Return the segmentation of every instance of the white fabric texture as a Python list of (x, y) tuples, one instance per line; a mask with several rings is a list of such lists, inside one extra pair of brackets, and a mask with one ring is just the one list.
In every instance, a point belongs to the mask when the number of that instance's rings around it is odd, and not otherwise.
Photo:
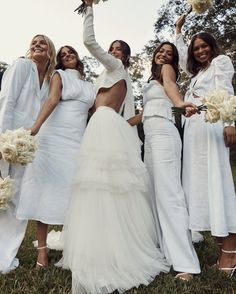
[(23, 179), (21, 190), (20, 200), (17, 211), (17, 218), (22, 219), (31, 219), (40, 221), (47, 224), (63, 224), (65, 215), (70, 197), (71, 193), (71, 186), (76, 167), (78, 154), (81, 142), (86, 126), (89, 109), (93, 106), (95, 98), (95, 91), (92, 83), (80, 79), (78, 70), (68, 69), (66, 71), (58, 70), (62, 80), (62, 98), (52, 113), (42, 126), (37, 137), (38, 141), (38, 150), (35, 158), (33, 162), (27, 165)]
[[(194, 115), (185, 120), (184, 135), (183, 162), (183, 186), (186, 196), (188, 204), (190, 217), (190, 229), (197, 231), (211, 231), (212, 235), (220, 237), (226, 236), (230, 233), (236, 233), (236, 203), (235, 190), (229, 158), (229, 149), (225, 145), (223, 135), (223, 123), (220, 121), (212, 124), (204, 122), (204, 111), (199, 115)], [(190, 101), (198, 105), (202, 104), (200, 97), (215, 89), (225, 89), (229, 94), (233, 94), (232, 78), (234, 73), (234, 69), (229, 57), (224, 55), (220, 55), (213, 59), (209, 67), (204, 71), (200, 71), (196, 76), (192, 78), (189, 88), (185, 96), (185, 101)], [(177, 43), (177, 47), (180, 52), (182, 50), (183, 42)]]
[[(163, 86), (156, 81), (152, 81), (149, 86), (144, 88), (143, 96), (145, 101), (144, 108), (145, 155), (144, 160), (147, 167), (155, 194), (152, 205), (155, 207), (158, 221), (156, 227), (160, 226), (162, 234), (162, 247), (169, 263), (172, 265), (175, 271), (193, 273), (199, 273), (200, 269), (199, 262), (196, 253), (192, 244), (191, 233), (188, 228), (189, 222), (189, 217), (185, 197), (181, 183), (181, 153), (182, 143), (178, 131), (170, 117), (172, 103), (171, 104), (164, 90)], [(149, 103), (153, 105), (155, 100), (156, 111), (151, 110)], [(166, 98), (166, 103), (163, 102)]]
[(63, 259), (58, 263), (65, 268), (70, 268), (72, 272), (73, 286), (72, 293), (110, 293), (117, 289), (121, 293), (133, 287), (137, 287), (141, 284), (147, 285), (162, 271), (166, 273), (169, 269), (163, 256), (156, 246), (157, 240), (153, 216), (150, 205), (149, 182), (147, 171), (144, 164), (141, 160), (137, 140), (130, 125), (118, 114), (111, 107), (100, 106), (90, 120), (83, 139), (78, 160), (80, 164), (76, 173), (72, 191), (72, 196), (63, 231), (64, 244)]
[[(37, 66), (29, 59), (19, 58), (10, 66), (4, 74), (2, 84), (2, 89), (0, 93), (0, 131), (3, 132), (8, 129), (16, 129), (22, 127), (28, 128), (31, 127), (35, 120), (40, 109), (42, 101), (43, 101), (48, 93), (48, 84), (44, 83), (40, 89)], [(11, 165), (8, 169), (1, 159), (0, 164), (0, 169), (5, 171), (4, 177), (8, 174), (15, 180), (16, 188), (16, 193), (8, 210), (0, 212), (0, 272), (6, 273), (15, 268), (18, 264), (15, 258), (16, 255), (24, 236), (27, 225), (27, 221), (22, 221), (15, 218), (15, 207), (19, 200), (19, 195), (22, 178), (25, 167), (18, 165)]]
[(132, 87), (130, 77), (127, 69), (125, 69), (120, 59), (118, 59), (113, 56), (106, 51), (102, 49), (100, 45), (97, 42), (95, 38), (93, 22), (93, 10), (91, 7), (87, 7), (86, 14), (84, 18), (84, 32), (83, 34), (84, 44), (88, 50), (98, 61), (102, 63), (105, 68), (102, 72), (97, 79), (96, 84), (96, 92), (97, 94), (100, 88), (109, 88), (121, 80), (125, 80), (127, 88), (127, 91), (124, 103), (121, 108), (121, 112), (124, 105), (124, 118), (127, 119), (135, 115), (134, 99), (132, 91)]

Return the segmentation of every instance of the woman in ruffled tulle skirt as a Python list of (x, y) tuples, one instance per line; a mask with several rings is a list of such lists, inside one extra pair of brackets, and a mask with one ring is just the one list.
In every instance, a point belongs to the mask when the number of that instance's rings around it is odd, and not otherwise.
[(84, 21), (84, 42), (90, 53), (94, 56), (104, 65), (105, 69), (98, 79), (96, 90), (96, 111), (90, 120), (85, 132), (78, 159), (79, 164), (72, 190), (72, 196), (63, 231), (64, 243), (63, 259), (58, 263), (65, 268), (69, 268), (72, 272), (72, 293), (110, 293), (117, 290), (121, 293), (133, 287), (137, 287), (141, 284), (148, 285), (161, 271), (166, 272), (170, 269), (157, 246), (157, 237), (150, 202), (149, 180), (146, 168), (141, 160), (140, 145), (138, 137), (134, 130), (118, 112), (125, 103), (127, 115), (134, 116), (134, 102), (131, 90), (131, 85), (127, 68), (129, 64), (130, 49), (127, 43), (121, 40), (112, 42), (108, 53), (99, 46), (94, 38), (92, 0), (86, 0), (87, 10)]

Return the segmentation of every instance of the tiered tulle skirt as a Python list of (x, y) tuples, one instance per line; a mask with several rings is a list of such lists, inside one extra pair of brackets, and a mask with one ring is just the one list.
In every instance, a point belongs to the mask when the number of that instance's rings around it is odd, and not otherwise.
[(157, 247), (157, 238), (151, 206), (148, 175), (145, 167), (140, 158), (140, 146), (138, 138), (128, 123), (113, 110), (107, 107), (99, 107), (88, 124), (81, 146), (77, 171), (72, 191), (72, 197), (63, 231), (64, 246), (63, 257), (60, 263), (63, 267), (71, 269), (72, 275), (73, 293), (110, 293), (117, 289), (121, 293), (133, 287), (137, 287), (141, 284), (148, 285), (161, 271), (167, 272), (169, 268), (161, 252)]

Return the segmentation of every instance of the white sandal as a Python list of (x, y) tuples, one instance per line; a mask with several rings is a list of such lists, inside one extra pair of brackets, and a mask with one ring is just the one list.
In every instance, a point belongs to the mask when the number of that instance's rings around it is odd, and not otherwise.
[[(36, 264), (36, 268), (43, 268), (48, 266), (49, 265), (45, 265), (37, 261)], [(46, 251), (48, 252), (49, 251), (47, 245), (46, 246), (38, 247), (37, 246), (37, 250), (48, 249)]]
[[(230, 268), (223, 268), (218, 266), (218, 269), (225, 272), (225, 273), (229, 275), (230, 278), (233, 276), (236, 270), (236, 265), (235, 263), (234, 267)], [(222, 252), (228, 254), (236, 254), (236, 252), (234, 249), (233, 251), (221, 249)]]
[(185, 272), (181, 272), (177, 274), (176, 273), (175, 279), (179, 279), (183, 281), (187, 281), (188, 282), (193, 279), (193, 274)]

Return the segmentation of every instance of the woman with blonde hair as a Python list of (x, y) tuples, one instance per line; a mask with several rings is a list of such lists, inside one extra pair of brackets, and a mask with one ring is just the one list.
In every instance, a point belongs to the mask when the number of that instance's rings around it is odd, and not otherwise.
[[(32, 40), (28, 51), (25, 58), (18, 58), (4, 73), (0, 95), (0, 133), (10, 130), (21, 128), (19, 127), (30, 128), (35, 121), (40, 110), (43, 100), (47, 97), (49, 88), (49, 80), (55, 65), (55, 58), (56, 54), (54, 46), (51, 40), (45, 35), (37, 34)], [(0, 165), (2, 176), (10, 175), (14, 179), (16, 186), (16, 192), (7, 210), (0, 213), (0, 272), (5, 273), (10, 271), (17, 267), (19, 263), (15, 257), (19, 247), (24, 237), (27, 225), (27, 221), (18, 220), (15, 216), (15, 209), (19, 201), (19, 196), (22, 179), (25, 170), (25, 166), (15, 166), (7, 164), (1, 160)]]

